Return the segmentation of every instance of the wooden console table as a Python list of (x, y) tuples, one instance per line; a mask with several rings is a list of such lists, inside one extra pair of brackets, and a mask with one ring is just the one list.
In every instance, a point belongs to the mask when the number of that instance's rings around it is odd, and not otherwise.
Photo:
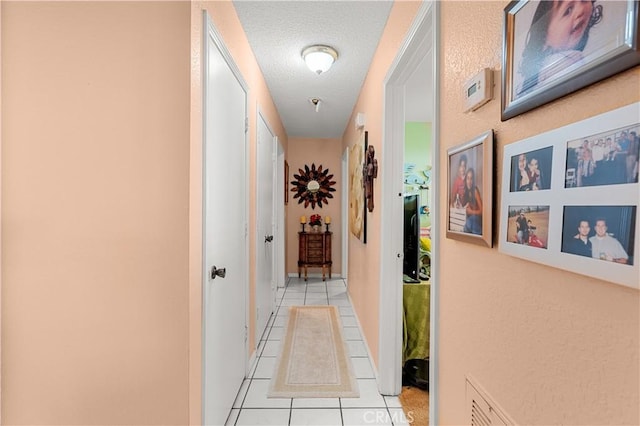
[(315, 233), (299, 232), (299, 249), (298, 272), (298, 276), (301, 277), (301, 269), (304, 268), (304, 279), (307, 280), (307, 267), (321, 267), (323, 282), (325, 279), (325, 268), (328, 268), (328, 275), (331, 280), (332, 257), (331, 250), (331, 244), (332, 232), (323, 232)]

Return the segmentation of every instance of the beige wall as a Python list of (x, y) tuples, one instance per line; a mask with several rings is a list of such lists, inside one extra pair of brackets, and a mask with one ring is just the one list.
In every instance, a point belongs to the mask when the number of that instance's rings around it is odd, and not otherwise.
[[(640, 424), (639, 408), (640, 296), (639, 291), (503, 255), (496, 248), (490, 249), (446, 239), (443, 232), (435, 247), (440, 247), (440, 317), (436, 320), (440, 335), (439, 403), (441, 424), (466, 424), (465, 375), (472, 375), (519, 424)], [(501, 65), (503, 2), (441, 2), (440, 129), (440, 170), (446, 174), (446, 150), (489, 129), (496, 131), (497, 171), (502, 169), (502, 148), (509, 143), (638, 101), (640, 97), (640, 69), (636, 68), (506, 122), (500, 122), (499, 82), (493, 101), (476, 112), (464, 114), (460, 89), (469, 77), (484, 67), (499, 69)], [(378, 262), (380, 217), (378, 209), (368, 216), (368, 243), (364, 245), (349, 235), (349, 290), (374, 359), (378, 352), (379, 278)], [(395, 6), (353, 113), (366, 112), (370, 143), (379, 147), (381, 137), (382, 107), (382, 87), (385, 75), (417, 7), (416, 3), (400, 3)], [(343, 145), (352, 145), (356, 138), (349, 126), (343, 138)], [(441, 205), (446, 205), (446, 183), (441, 179)], [(440, 221), (445, 224), (445, 211), (440, 211)], [(498, 173), (495, 193), (500, 193)], [(499, 200), (494, 211), (499, 211)]]
[[(252, 196), (255, 190), (256, 107), (260, 107), (286, 150), (288, 140), (231, 2), (192, 3), (186, 2), (3, 2), (2, 7), (2, 331), (2, 423), (10, 424), (200, 424), (201, 406), (201, 119), (200, 55), (203, 7), (207, 8), (249, 87), (249, 179)], [(255, 203), (251, 201), (249, 229), (255, 229)], [(253, 313), (249, 318), (251, 342), (255, 335)], [(251, 270), (251, 311), (256, 271)]]
[[(498, 252), (498, 248), (489, 249), (440, 238), (440, 317), (437, 325), (440, 333), (440, 419), (442, 424), (461, 424), (465, 423), (464, 384), (466, 374), (473, 375), (519, 424), (639, 424), (640, 378), (640, 293), (636, 290), (510, 257)], [(633, 69), (547, 105), (505, 122), (500, 121), (499, 84), (493, 101), (473, 113), (464, 114), (460, 90), (465, 80), (484, 67), (501, 68), (503, 2), (464, 2), (448, 1), (442, 3), (441, 78), (440, 171), (446, 170), (445, 150), (492, 128), (496, 135), (497, 182), (495, 194), (500, 192), (503, 147), (507, 144), (638, 101), (640, 97), (640, 68)], [(446, 186), (442, 180), (440, 205), (446, 205)], [(499, 195), (495, 196), (494, 222), (500, 208)], [(440, 211), (440, 223), (445, 223), (445, 211)]]
[(143, 3), (35, 2), (2, 2), (2, 298), (2, 420), (4, 424), (184, 424), (188, 419), (188, 306), (187, 287), (188, 257), (189, 124), (189, 4), (182, 2)]
[[(179, 424), (200, 422), (200, 270), (199, 164), (200, 100), (199, 71), (200, 3), (2, 3), (2, 193), (2, 421), (6, 424)], [(519, 424), (638, 424), (640, 297), (637, 291), (503, 255), (496, 251), (441, 238), (440, 275), (440, 423), (464, 424), (464, 376), (471, 373)], [(640, 100), (638, 67), (502, 124), (498, 98), (474, 113), (463, 114), (459, 90), (463, 81), (482, 67), (500, 68), (503, 2), (442, 2), (440, 153), (492, 127), (496, 132), (497, 170), (505, 144)], [(379, 208), (369, 215), (367, 245), (349, 235), (349, 290), (375, 360), (378, 352), (379, 274)], [(354, 112), (366, 112), (370, 143), (378, 148), (382, 137), (382, 83), (419, 3), (401, 2), (395, 4)], [(287, 139), (230, 2), (205, 3), (251, 89), (250, 124), (254, 130), (258, 103), (286, 148)], [(333, 167), (338, 175), (342, 148), (355, 142), (355, 133), (348, 125)], [(255, 134), (250, 135), (251, 191), (255, 191)], [(288, 205), (288, 228), (300, 216)], [(444, 154), (440, 154), (440, 170), (445, 170)]]
[[(306, 208), (298, 202), (299, 198), (293, 198), (295, 193), (290, 190), (294, 187), (289, 183), (289, 202), (287, 212), (286, 234), (287, 256), (286, 269), (288, 273), (298, 273), (297, 263), (298, 259), (298, 234), (301, 230), (300, 216), (306, 216), (307, 222), (312, 214), (319, 214), (323, 217), (330, 216), (332, 221), (329, 230), (333, 232), (332, 243), (332, 276), (340, 276), (342, 269), (341, 261), (342, 251), (342, 234), (341, 211), (342, 183), (341, 158), (342, 154), (341, 143), (340, 139), (321, 139), (291, 138), (287, 155), (289, 166), (289, 182), (295, 181), (294, 174), (300, 174), (298, 169), (304, 169), (304, 165), (322, 165), (323, 169), (329, 169), (329, 173), (334, 175), (333, 180), (337, 183), (332, 187), (337, 190), (332, 193), (334, 198), (321, 208), (317, 207), (313, 210), (310, 205)], [(321, 273), (320, 268), (310, 268), (308, 274)], [(305, 231), (309, 231), (308, 224)], [(323, 224), (323, 232), (325, 228)]]

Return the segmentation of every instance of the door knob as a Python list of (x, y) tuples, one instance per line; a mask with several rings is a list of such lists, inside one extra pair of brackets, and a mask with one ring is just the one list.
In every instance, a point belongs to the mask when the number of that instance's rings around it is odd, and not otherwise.
[(215, 279), (217, 276), (223, 278), (226, 276), (226, 268), (221, 268), (219, 269), (214, 265), (211, 270), (211, 274), (210, 275), (211, 279)]
[(271, 242), (273, 239), (274, 238), (273, 235), (267, 235), (265, 238), (265, 242)]

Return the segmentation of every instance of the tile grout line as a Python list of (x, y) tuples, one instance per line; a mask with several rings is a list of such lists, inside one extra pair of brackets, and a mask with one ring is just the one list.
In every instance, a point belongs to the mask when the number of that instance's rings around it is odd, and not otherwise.
[[(293, 291), (289, 291), (288, 285), (291, 278), (289, 280), (283, 294), (279, 299), (277, 306), (276, 312), (273, 313), (273, 320), (268, 328), (268, 333), (262, 333), (268, 335), (257, 358), (257, 364), (265, 357), (264, 352), (274, 327), (276, 327), (276, 320), (281, 309), (285, 308), (288, 309), (290, 305), (281, 305), (285, 300), (285, 295), (293, 295)], [(376, 406), (366, 407), (343, 407), (341, 398), (338, 398), (338, 407), (340, 414), (340, 424), (344, 426), (344, 409), (360, 409), (377, 410), (384, 409), (391, 418), (391, 415), (387, 400), (381, 394), (384, 405), (383, 407)], [(248, 382), (247, 391), (243, 396), (234, 425), (238, 425), (238, 420), (243, 409), (248, 409), (244, 405), (252, 384), (256, 381), (254, 372), (249, 379), (247, 378)], [(322, 292), (310, 292), (317, 295), (324, 293), (324, 295), (327, 305), (332, 306), (330, 303), (329, 290), (328, 286), (325, 282), (324, 291)], [(293, 418), (293, 408), (294, 399), (290, 398), (288, 421), (286, 424), (290, 426)], [(308, 293), (310, 293), (308, 283), (305, 283), (304, 298), (304, 304), (306, 305)], [(328, 409), (331, 407), (299, 407), (295, 409), (312, 409), (321, 410)], [(367, 359), (368, 355), (363, 356), (353, 356), (350, 358), (356, 358)], [(274, 409), (278, 407), (259, 407), (257, 409)], [(346, 287), (344, 280), (340, 280), (342, 285)], [(344, 305), (335, 305), (339, 309)], [(349, 308), (353, 309), (351, 305), (349, 303)], [(393, 426), (396, 423), (391, 420)], [(268, 377), (262, 380), (269, 380)], [(358, 340), (352, 341), (362, 341), (362, 339)], [(344, 323), (342, 328), (345, 328)]]

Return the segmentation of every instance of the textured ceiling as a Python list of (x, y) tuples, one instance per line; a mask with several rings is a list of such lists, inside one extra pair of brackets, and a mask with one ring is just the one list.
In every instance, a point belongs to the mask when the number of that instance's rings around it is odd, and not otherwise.
[[(266, 81), (287, 133), (288, 137), (339, 138), (344, 133), (388, 17), (392, 5), (390, 1), (256, 1), (235, 0), (234, 4), (238, 15)], [(330, 70), (318, 76), (307, 68), (301, 56), (301, 51), (311, 44), (325, 44), (334, 47), (339, 52), (339, 57)], [(309, 98), (317, 98), (321, 100), (319, 111), (310, 103)]]

